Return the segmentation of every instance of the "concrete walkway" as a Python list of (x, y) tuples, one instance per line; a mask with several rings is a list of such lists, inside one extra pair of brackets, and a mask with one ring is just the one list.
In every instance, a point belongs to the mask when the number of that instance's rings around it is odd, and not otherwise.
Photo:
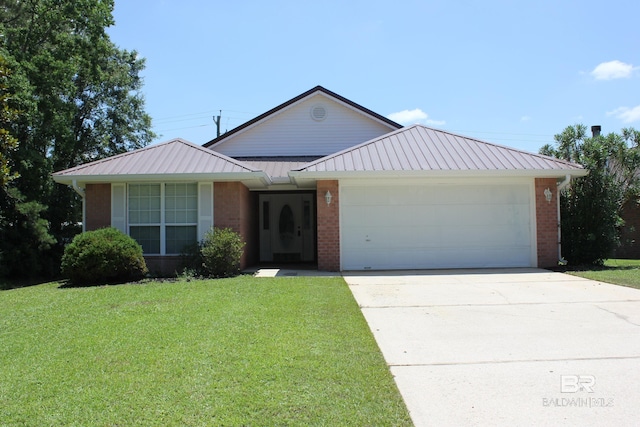
[(600, 283), (564, 274), (535, 269), (508, 269), (504, 270), (469, 270), (422, 272), (382, 272), (348, 273), (344, 275), (384, 355), (416, 426), (467, 425), (638, 425), (640, 421), (640, 290)]
[(306, 269), (284, 268), (276, 268), (278, 267), (268, 268), (261, 267), (257, 268), (244, 270), (243, 273), (254, 275), (256, 277), (338, 277), (342, 274), (335, 272), (331, 272), (319, 271), (315, 269)]

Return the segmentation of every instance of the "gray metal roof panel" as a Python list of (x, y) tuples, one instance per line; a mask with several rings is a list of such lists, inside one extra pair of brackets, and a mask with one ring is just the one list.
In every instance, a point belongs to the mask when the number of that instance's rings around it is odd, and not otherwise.
[(390, 133), (353, 147), (304, 165), (296, 170), (313, 172), (324, 171), (344, 172), (359, 171), (446, 171), (521, 171), (584, 170), (580, 165), (549, 157), (487, 142), (419, 125), (414, 125)]
[(216, 173), (237, 173), (258, 172), (259, 170), (241, 162), (200, 146), (181, 139), (175, 139), (166, 142), (149, 146), (143, 148), (54, 173), (55, 177), (67, 177), (97, 175), (104, 176), (119, 175), (189, 174)]
[(235, 159), (240, 161), (257, 169), (263, 171), (271, 177), (276, 178), (281, 178), (288, 177), (288, 172), (292, 170), (300, 167), (312, 161), (322, 157), (323, 156), (303, 156), (281, 157), (261, 157), (239, 157)]

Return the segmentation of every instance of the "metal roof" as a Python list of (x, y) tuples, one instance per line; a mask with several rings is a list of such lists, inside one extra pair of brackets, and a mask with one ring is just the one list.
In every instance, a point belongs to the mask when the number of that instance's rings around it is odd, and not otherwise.
[(440, 130), (433, 129), (422, 125), (413, 125), (390, 133), (310, 163), (296, 170), (302, 175), (306, 172), (344, 172), (425, 171), (478, 172), (482, 171), (507, 172), (529, 171), (534, 172), (575, 171), (575, 175), (583, 175), (587, 173), (580, 165), (549, 157), (494, 144)]
[(395, 122), (356, 103), (319, 85), (285, 102), (241, 125), (204, 144), (203, 147), (210, 147), (221, 142), (227, 138), (243, 130), (252, 126), (290, 106), (303, 100), (317, 93), (322, 93), (343, 103), (366, 115), (386, 124), (392, 128), (400, 128), (403, 126)]
[(234, 159), (214, 151), (181, 139), (176, 139), (54, 173), (54, 180), (61, 183), (104, 182), (108, 181), (209, 179), (241, 181), (252, 188), (261, 188), (273, 184), (289, 184), (308, 185), (319, 177), (360, 176), (388, 176), (387, 172), (400, 176), (431, 174), (453, 177), (459, 175), (494, 175), (563, 176), (567, 174), (582, 176), (588, 172), (580, 165), (549, 157), (494, 144), (419, 125), (412, 125), (325, 157), (250, 157)]
[(288, 172), (292, 170), (297, 169), (324, 156), (300, 156), (298, 157), (237, 157), (236, 159), (259, 170), (263, 171), (273, 178), (288, 178)]
[(151, 145), (144, 148), (70, 168), (53, 174), (54, 179), (59, 182), (69, 182), (74, 179), (93, 177), (144, 176), (201, 174), (250, 174), (261, 170), (211, 150), (178, 138), (163, 143)]

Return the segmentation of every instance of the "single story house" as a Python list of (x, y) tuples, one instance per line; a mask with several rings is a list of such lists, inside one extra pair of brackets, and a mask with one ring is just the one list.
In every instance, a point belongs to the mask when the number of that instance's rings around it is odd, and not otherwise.
[(173, 271), (183, 247), (200, 239), (211, 226), (236, 229), (246, 243), (241, 267), (264, 263), (316, 262), (319, 270), (420, 269), (501, 267), (545, 267), (557, 265), (560, 254), (559, 237), (558, 185), (566, 185), (572, 177), (584, 176), (587, 172), (579, 165), (419, 125), (404, 127), (319, 85), (201, 146), (178, 138), (55, 173), (52, 177), (59, 183), (73, 186), (83, 197), (85, 231), (113, 225), (141, 243), (150, 269)]

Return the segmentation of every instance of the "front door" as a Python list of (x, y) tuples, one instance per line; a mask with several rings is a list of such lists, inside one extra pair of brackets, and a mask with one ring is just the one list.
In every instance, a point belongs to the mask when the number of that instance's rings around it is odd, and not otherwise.
[(313, 194), (289, 193), (291, 194), (259, 194), (260, 211), (260, 262), (281, 262), (314, 261), (315, 245), (313, 203)]

